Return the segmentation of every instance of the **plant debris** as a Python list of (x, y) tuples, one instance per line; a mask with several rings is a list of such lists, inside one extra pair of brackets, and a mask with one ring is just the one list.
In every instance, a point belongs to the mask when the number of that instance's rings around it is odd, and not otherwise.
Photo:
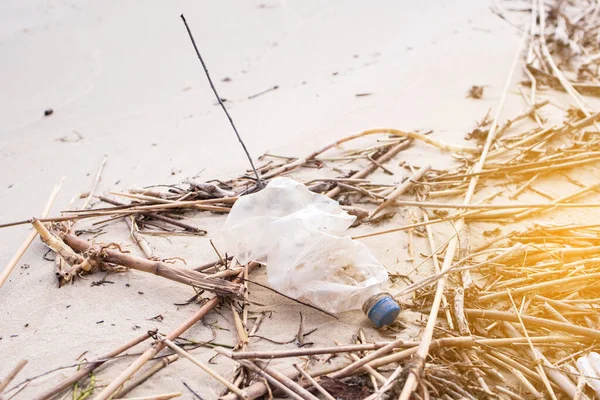
[(484, 90), (484, 86), (480, 86), (474, 85), (469, 89), (467, 97), (469, 98), (476, 99), (481, 99), (483, 96)]
[[(104, 277), (90, 286), (110, 284), (106, 276), (134, 269), (177, 282), (190, 292), (179, 305), (195, 312), (168, 333), (145, 332), (97, 359), (84, 364), (68, 378), (53, 383), (42, 396), (53, 397), (72, 387), (75, 394), (107, 399), (125, 389), (133, 368), (139, 369), (168, 347), (215, 379), (224, 389), (223, 400), (285, 395), (306, 400), (316, 400), (315, 392), (328, 399), (400, 399), (593, 398), (596, 394), (588, 378), (579, 371), (576, 358), (597, 349), (599, 312), (600, 222), (571, 220), (580, 210), (596, 209), (600, 183), (579, 172), (600, 166), (600, 115), (585, 103), (583, 95), (600, 95), (598, 71), (600, 60), (598, 4), (583, 1), (547, 2), (535, 0), (512, 12), (517, 3), (497, 3), (493, 11), (509, 22), (508, 12), (527, 16), (522, 31), (529, 34), (512, 67), (498, 108), (485, 116), (466, 137), (474, 141), (467, 145), (449, 144), (429, 134), (388, 128), (372, 129), (349, 135), (312, 152), (295, 157), (266, 154), (259, 158), (261, 163), (231, 179), (203, 181), (193, 177), (178, 184), (95, 194), (100, 172), (81, 209), (66, 209), (58, 216), (19, 221), (3, 225), (33, 224), (35, 231), (24, 247), (38, 235), (55, 256), (53, 261), (60, 284), (78, 284), (82, 278), (104, 271)], [(216, 256), (210, 261), (157, 256), (149, 237), (197, 239), (208, 232), (200, 227), (204, 217), (227, 214), (240, 197), (263, 189), (262, 182), (290, 173), (314, 191), (338, 201), (357, 219), (355, 240), (405, 231), (407, 239), (406, 254), (402, 243), (387, 250), (398, 260), (409, 254), (408, 270), (389, 272), (392, 293), (405, 311), (391, 326), (369, 333), (358, 326), (350, 344), (323, 345), (308, 327), (316, 325), (300, 310), (297, 335), (288, 341), (276, 341), (258, 333), (261, 324), (272, 323), (260, 299), (252, 289), (266, 286), (251, 280), (260, 263), (241, 264), (211, 243)], [(126, 371), (96, 390), (94, 371), (103, 363), (152, 338)], [(446, 171), (419, 164), (418, 158), (398, 169), (399, 157), (416, 142), (434, 147), (455, 164)], [(73, 227), (83, 219), (94, 220), (100, 231), (107, 225), (125, 221), (134, 253), (116, 239), (94, 237), (99, 231), (77, 231)], [(513, 77), (521, 66), (527, 78), (519, 86), (527, 107), (504, 122), (500, 118)], [(544, 115), (551, 98), (539, 99), (542, 88), (547, 98), (556, 90), (565, 91), (571, 100), (559, 122), (550, 122)], [(181, 336), (200, 321), (214, 334), (210, 342), (196, 342)], [(210, 347), (219, 357), (205, 364), (188, 351), (195, 346)], [(223, 376), (214, 367), (225, 356), (237, 365), (231, 375)], [(266, 351), (253, 351), (260, 338), (280, 347)], [(231, 332), (231, 341), (219, 345), (216, 341), (216, 331)], [(471, 86), (470, 98), (482, 99), (484, 86)], [(279, 358), (294, 358), (294, 368), (271, 362)], [(18, 262), (23, 249), (0, 280), (0, 286)], [(25, 381), (4, 392), (10, 396), (30, 381)], [(154, 373), (176, 359), (149, 367)], [(205, 316), (214, 311), (219, 320), (207, 321)], [(308, 304), (298, 301), (294, 305), (308, 311)], [(161, 313), (147, 320), (163, 322)], [(567, 215), (567, 223), (550, 218)], [(48, 210), (57, 194), (57, 188), (50, 197)], [(560, 182), (560, 196), (551, 190)]]

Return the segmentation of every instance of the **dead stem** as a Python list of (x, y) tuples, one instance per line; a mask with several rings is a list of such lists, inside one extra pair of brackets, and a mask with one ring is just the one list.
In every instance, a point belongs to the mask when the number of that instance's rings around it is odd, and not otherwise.
[[(23, 243), (19, 248), (16, 253), (11, 259), (8, 264), (2, 272), (0, 276), (0, 289), (9, 277), (9, 276), (16, 266), (21, 258), (27, 250), (38, 234), (34, 229), (27, 237)], [(55, 186), (49, 197), (42, 213), (42, 217), (47, 217), (54, 202), (61, 188), (64, 177), (57, 186)]]
[(159, 339), (161, 341), (172, 350), (179, 355), (187, 359), (197, 366), (209, 375), (228, 388), (228, 389), (242, 398), (248, 400), (248, 399), (242, 391), (211, 368), (194, 357), (189, 353), (178, 346), (166, 337), (163, 336), (157, 333), (156, 335)]
[(317, 389), (327, 400), (337, 400), (332, 396), (313, 378), (307, 373), (301, 367), (294, 363), (294, 367), (303, 377), (309, 381), (311, 385)]
[(412, 178), (408, 178), (401, 184), (391, 193), (385, 197), (384, 202), (380, 205), (369, 215), (369, 219), (371, 219), (382, 210), (392, 204), (397, 198), (408, 190), (412, 186), (413, 182), (418, 181), (424, 177), (427, 172), (431, 169), (431, 165), (427, 165), (418, 170), (418, 172), (414, 174)]
[[(114, 392), (120, 388), (124, 383), (144, 365), (166, 346), (163, 342), (157, 342), (147, 350), (127, 368), (120, 374), (107, 386), (97, 396), (94, 400), (106, 400), (112, 396)], [(186, 320), (179, 326), (168, 334), (166, 338), (172, 341), (181, 335), (197, 322), (209, 313), (215, 306), (219, 304), (221, 300), (221, 296), (216, 296), (211, 299), (202, 305), (199, 310)], [(249, 269), (254, 269), (257, 265), (251, 262)], [(239, 280), (234, 280), (233, 283), (239, 283)]]
[(85, 252), (98, 261), (121, 265), (126, 267), (153, 274), (188, 285), (203, 289), (217, 294), (239, 298), (243, 296), (243, 285), (235, 284), (218, 278), (207, 278), (204, 274), (188, 269), (176, 267), (162, 262), (144, 259), (120, 252), (121, 251), (110, 250), (106, 247), (94, 246), (87, 242), (73, 235), (64, 235), (64, 239), (69, 246), (78, 251)]
[(35, 397), (35, 400), (48, 400), (59, 394), (92, 372), (107, 361), (113, 358), (151, 337), (151, 332), (147, 332), (126, 343), (120, 347), (112, 351), (107, 353), (82, 367), (70, 377), (57, 384), (50, 389)]
[[(411, 140), (407, 140), (392, 147), (385, 153), (376, 159), (378, 163), (382, 164), (388, 161), (396, 155), (401, 151), (404, 150), (410, 146), (412, 142)], [(350, 177), (353, 179), (359, 179), (364, 178), (370, 174), (377, 169), (377, 165), (371, 162), (369, 166), (355, 173)], [(334, 198), (339, 195), (341, 191), (341, 187), (337, 187), (324, 194), (330, 198)]]
[(23, 359), (18, 362), (16, 366), (12, 369), (4, 379), (0, 381), (0, 395), (6, 388), (10, 383), (26, 365), (28, 361)]
[[(398, 400), (409, 400), (416, 388), (423, 369), (423, 365), (428, 354), (432, 339), (433, 331), (437, 320), (437, 316), (446, 282), (446, 277), (442, 276), (438, 282), (430, 316), (428, 320), (426, 328), (421, 337), (421, 343), (414, 357), (415, 362), (413, 368), (409, 368), (409, 374)], [(485, 163), (487, 155), (496, 136), (499, 118), (504, 106), (513, 75), (519, 60), (520, 54), (525, 41), (519, 45), (517, 53), (515, 57), (504, 88), (498, 109), (491, 126), (483, 149), (478, 162), (474, 165), (474, 172), (481, 171)], [(452, 265), (452, 263), (458, 243), (458, 235), (448, 245), (442, 268), (442, 272), (447, 271)], [(464, 204), (469, 204), (473, 195), (478, 182), (478, 177), (473, 177), (470, 182), (469, 187), (465, 195)], [(460, 230), (464, 224), (464, 219), (459, 219), (456, 224), (456, 229)]]
[(256, 352), (233, 352), (227, 353), (227, 356), (235, 360), (240, 359), (271, 359), (295, 357), (307, 356), (325, 354), (331, 354), (353, 352), (359, 351), (376, 350), (390, 344), (391, 343), (377, 343), (373, 344), (363, 344), (318, 348), (303, 348), (291, 350), (274, 351)]
[(125, 396), (126, 395), (141, 384), (150, 378), (155, 374), (170, 364), (178, 360), (178, 355), (174, 354), (163, 358), (146, 371), (133, 379), (124, 387), (113, 396), (117, 398)]

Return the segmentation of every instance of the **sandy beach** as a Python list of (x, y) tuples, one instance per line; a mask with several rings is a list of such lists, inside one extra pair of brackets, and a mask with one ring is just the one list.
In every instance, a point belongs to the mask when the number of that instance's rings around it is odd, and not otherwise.
[[(25, 2), (6, 2), (0, 6), (0, 78), (3, 90), (0, 94), (0, 223), (25, 219), (39, 215), (54, 185), (66, 178), (50, 215), (58, 215), (75, 197), (90, 190), (103, 157), (108, 158), (96, 193), (179, 183), (192, 176), (201, 181), (233, 178), (248, 169), (248, 163), (203, 74), (179, 15), (185, 14), (221, 96), (255, 160), (264, 153), (298, 157), (339, 138), (367, 128), (386, 127), (425, 132), (448, 143), (465, 144), (464, 137), (489, 110), (497, 108), (503, 86), (521, 39), (517, 29), (491, 12), (489, 2), (470, 0), (454, 3), (430, 0), (421, 2), (299, 1), (202, 2), (182, 1), (75, 2), (34, 0)], [(91, 286), (106, 275), (100, 272), (58, 289), (53, 262), (44, 259), (47, 249), (37, 238), (0, 291), (0, 378), (6, 375), (21, 358), (30, 361), (13, 384), (56, 368), (92, 359), (154, 327), (166, 333), (196, 311), (197, 305), (177, 306), (194, 295), (192, 288), (136, 271), (107, 275), (109, 283)], [(300, 311), (307, 330), (318, 329), (306, 339), (325, 347), (348, 342), (360, 327), (370, 339), (390, 339), (371, 327), (360, 311), (343, 313), (338, 321), (255, 286), (250, 294), (262, 303), (251, 308), (253, 312), (270, 311), (258, 334), (283, 343), (297, 335)], [(219, 231), (226, 217), (206, 212), (195, 217), (192, 223), (209, 233), (201, 237), (148, 237), (159, 257), (182, 257), (175, 265), (192, 267), (216, 260), (209, 240), (222, 247)], [(181, 391), (184, 399), (194, 399), (184, 382), (206, 399), (216, 399), (223, 387), (181, 358), (134, 390), (129, 397)], [(364, 240), (371, 251), (389, 270), (402, 274), (414, 266), (408, 259), (405, 231)], [(222, 307), (186, 332), (185, 339), (233, 345), (237, 339), (230, 310)], [(390, 183), (397, 183), (408, 173), (399, 166), (402, 161), (445, 169), (453, 163), (437, 149), (417, 143), (391, 162), (395, 176), (380, 175)], [(30, 230), (29, 225), (0, 229), (0, 266), (7, 264)], [(32, 382), (13, 398), (30, 399), (72, 372), (74, 368), (54, 372)], [(104, 236), (139, 255), (122, 221), (107, 227)], [(132, 359), (123, 358), (96, 372), (96, 383), (106, 386)], [(516, 115), (527, 106), (516, 88), (516, 78), (505, 107), (505, 115)], [(250, 350), (295, 349), (295, 344), (280, 345), (256, 338), (250, 340)], [(212, 366), (226, 377), (233, 372), (234, 363), (220, 356)], [(416, 341), (421, 327), (411, 325), (396, 336)], [(483, 98), (476, 100), (466, 96), (471, 85), (485, 85)], [(193, 351), (204, 362), (216, 354), (207, 348)], [(390, 224), (410, 223), (410, 214), (400, 212)], [(449, 235), (452, 227), (435, 227), (440, 239)], [(265, 271), (259, 270), (254, 279), (265, 283)], [(93, 229), (89, 222), (81, 222), (76, 229)], [(355, 234), (367, 233), (370, 228), (358, 227)], [(426, 275), (432, 270), (428, 264), (419, 274)], [(407, 315), (401, 318), (407, 324), (415, 318)], [(145, 343), (129, 353), (144, 351)]]

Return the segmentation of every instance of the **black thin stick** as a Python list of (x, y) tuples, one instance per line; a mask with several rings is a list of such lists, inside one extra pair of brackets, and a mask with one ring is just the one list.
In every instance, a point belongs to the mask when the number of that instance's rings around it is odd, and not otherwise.
[(182, 381), (183, 385), (199, 400), (203, 400), (203, 398), (190, 387), (187, 383)]
[(268, 286), (262, 284), (255, 281), (240, 277), (238, 279), (254, 284), (271, 291), (281, 296), (298, 303), (318, 311), (338, 320), (340, 319), (335, 315), (329, 312), (318, 307), (286, 295)]
[(242, 146), (245, 153), (251, 165), (252, 169), (255, 174), (257, 179), (257, 183), (259, 187), (263, 187), (262, 181), (255, 167), (251, 157), (248, 151), (237, 130), (235, 125), (224, 104), (216, 89), (210, 76), (205, 63), (202, 58), (197, 46), (194, 38), (185, 18), (182, 13), (180, 16), (185, 26), (198, 58), (200, 61), (210, 85), (218, 101), (226, 115), (239, 141)]

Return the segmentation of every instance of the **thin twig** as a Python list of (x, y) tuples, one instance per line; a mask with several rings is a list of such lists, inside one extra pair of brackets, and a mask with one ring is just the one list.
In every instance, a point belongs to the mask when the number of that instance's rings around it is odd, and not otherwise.
[(249, 161), (253, 171), (256, 177), (258, 186), (263, 188), (263, 183), (260, 176), (257, 171), (254, 165), (252, 158), (249, 153), (237, 130), (237, 129), (223, 102), (216, 89), (211, 78), (205, 63), (199, 51), (192, 33), (183, 14), (180, 15), (180, 16), (185, 26), (197, 56), (201, 63), (203, 68), (212, 90), (229, 121)]
[(414, 182), (418, 181), (423, 178), (426, 173), (431, 169), (431, 165), (427, 165), (422, 168), (410, 178), (406, 180), (401, 184), (391, 193), (385, 198), (383, 203), (377, 207), (378, 208), (369, 215), (369, 219), (372, 219), (375, 215), (388, 206), (393, 203), (396, 199), (410, 188)]
[(325, 310), (318, 307), (286, 295), (268, 286), (259, 283), (255, 281), (244, 278), (237, 278), (243, 281), (246, 281), (266, 289), (271, 291), (281, 296), (298, 303), (318, 311), (327, 315), (339, 321), (339, 317)]
[(181, 356), (186, 358), (201, 369), (219, 382), (227, 387), (231, 391), (239, 396), (244, 399), (248, 399), (245, 395), (241, 390), (219, 374), (211, 368), (206, 365), (194, 357), (189, 353), (178, 346), (166, 337), (159, 334), (156, 334), (157, 337), (176, 353)]
[(294, 368), (317, 389), (326, 399), (331, 400), (337, 400), (332, 396), (313, 378), (300, 367), (296, 364), (294, 364)]
[(27, 364), (28, 360), (20, 360), (17, 364), (1, 382), (0, 380), (0, 397), (2, 392), (24, 367)]
[[(17, 251), (18, 252), (14, 255), (0, 275), (0, 289), (8, 278), (11, 273), (14, 269), (21, 258), (38, 234), (36, 230), (32, 230)], [(47, 217), (54, 202), (61, 188), (63, 182), (65, 178), (62, 178), (59, 184), (55, 186), (46, 204), (42, 213), (42, 217)]]

